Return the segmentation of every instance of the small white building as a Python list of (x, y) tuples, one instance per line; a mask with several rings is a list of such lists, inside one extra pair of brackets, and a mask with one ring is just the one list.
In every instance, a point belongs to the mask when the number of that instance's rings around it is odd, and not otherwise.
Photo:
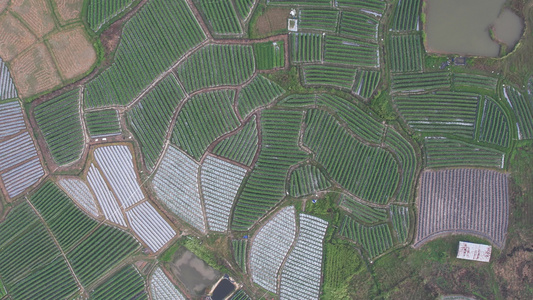
[(472, 260), (484, 262), (489, 262), (490, 260), (492, 247), (490, 245), (486, 245), (466, 242), (460, 241), (457, 256), (457, 258), (469, 260)]

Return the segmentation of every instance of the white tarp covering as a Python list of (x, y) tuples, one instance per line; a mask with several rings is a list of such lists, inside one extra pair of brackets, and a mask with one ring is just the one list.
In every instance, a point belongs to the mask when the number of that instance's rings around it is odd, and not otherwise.
[(478, 244), (460, 241), (458, 251), (457, 258), (469, 260), (472, 260), (485, 262), (489, 262), (491, 254), (492, 247), (489, 245)]

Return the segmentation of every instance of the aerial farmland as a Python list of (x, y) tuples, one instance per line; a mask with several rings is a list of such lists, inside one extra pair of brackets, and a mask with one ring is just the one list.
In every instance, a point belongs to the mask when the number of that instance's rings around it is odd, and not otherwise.
[[(533, 0), (475, 0), (442, 2), (427, 0), (0, 0), (0, 300), (51, 299), (204, 299), (219, 300), (306, 299), (533, 299), (533, 234)], [(482, 261), (459, 249), (460, 244), (487, 250)]]

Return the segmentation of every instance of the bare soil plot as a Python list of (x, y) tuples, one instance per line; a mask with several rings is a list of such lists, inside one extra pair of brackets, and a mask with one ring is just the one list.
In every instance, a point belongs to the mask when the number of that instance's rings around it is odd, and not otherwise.
[(271, 34), (269, 33), (277, 32), (281, 31), (287, 28), (287, 18), (289, 17), (290, 9), (289, 7), (269, 7), (263, 14), (258, 17), (254, 27), (252, 29), (256, 35), (263, 36)]
[(46, 91), (62, 83), (61, 80), (53, 62), (50, 54), (43, 42), (35, 45), (26, 52), (22, 54), (12, 61), (11, 69), (13, 78), (16, 86), (21, 97), (26, 97)]
[(58, 69), (64, 79), (71, 79), (81, 75), (88, 71), (96, 61), (96, 53), (92, 45), (87, 38), (82, 27), (78, 27), (73, 29), (65, 31), (61, 31), (51, 36), (48, 40), (50, 46), (50, 50), (56, 61)]
[(0, 13), (2, 13), (6, 8), (8, 4), (9, 0), (0, 0)]
[(70, 21), (80, 18), (83, 5), (83, 0), (52, 0), (56, 8), (56, 12), (58, 13), (59, 17), (61, 23), (64, 24)]
[(453, 169), (437, 171), (426, 171), (421, 174), (418, 204), (418, 226), (414, 246), (418, 247), (435, 237), (443, 235), (456, 233), (477, 235), (487, 239), (500, 248), (504, 246), (507, 233), (509, 210), (508, 178), (506, 174), (497, 171), (478, 169)]
[(10, 14), (8, 13), (0, 17), (0, 56), (5, 61), (9, 61), (31, 45), (37, 40), (28, 29), (18, 20)]
[(28, 25), (32, 31), (38, 38), (42, 38), (46, 34), (52, 31), (55, 27), (52, 10), (46, 0), (12, 0), (11, 3), (10, 10), (20, 16)]

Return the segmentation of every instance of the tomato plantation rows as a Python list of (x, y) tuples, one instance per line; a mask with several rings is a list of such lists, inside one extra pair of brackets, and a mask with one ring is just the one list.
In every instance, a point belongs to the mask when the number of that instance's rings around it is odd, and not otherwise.
[[(410, 34), (408, 35), (393, 35), (389, 37), (388, 49), (390, 64), (390, 70), (393, 72), (418, 72), (422, 71), (423, 65), (423, 51), (421, 38), (419, 34)], [(401, 1), (406, 3), (407, 1)]]
[(489, 97), (485, 97), (483, 108), (483, 113), (479, 131), (479, 141), (481, 141), (504, 147), (508, 147), (510, 142), (510, 136), (511, 134), (510, 129), (511, 124), (505, 112), (496, 101)]
[(397, 236), (399, 242), (402, 243), (408, 242), (407, 241), (410, 225), (410, 221), (409, 208), (405, 206), (391, 205), (390, 207), (392, 224)]
[(420, 0), (403, 0), (399, 1), (394, 11), (394, 16), (391, 28), (395, 31), (403, 31), (418, 30), (419, 26)]
[(379, 21), (374, 17), (364, 13), (356, 12), (343, 11), (341, 16), (339, 30), (340, 34), (364, 40), (369, 40), (377, 42), (378, 38), (378, 29)]
[(324, 9), (304, 9), (299, 9), (298, 16), (298, 26), (300, 29), (304, 29), (335, 32), (336, 30), (338, 21), (340, 13), (338, 10)]
[(340, 231), (340, 234), (355, 241), (359, 245), (366, 251), (371, 259), (382, 254), (395, 245), (393, 243), (392, 234), (388, 225), (386, 224), (382, 224), (369, 227), (358, 223), (348, 215), (344, 217)]
[(206, 22), (211, 27), (213, 34), (239, 34), (242, 30), (235, 8), (233, 6), (232, 1), (218, 1), (200, 0), (196, 0), (195, 4), (205, 17)]
[(324, 61), (328, 63), (335, 63), (342, 64), (365, 67), (379, 67), (379, 50), (377, 44), (370, 43), (332, 35), (326, 35), (325, 40)]
[(92, 111), (85, 113), (85, 120), (89, 135), (93, 138), (117, 135), (121, 133), (118, 112), (114, 109), (106, 109), (104, 110)]
[(148, 295), (146, 291), (143, 277), (138, 272), (133, 265), (128, 265), (120, 270), (103, 283), (93, 290), (90, 295), (91, 299), (99, 300), (114, 299), (148, 299)]
[(327, 179), (317, 167), (312, 165), (305, 165), (294, 169), (290, 176), (289, 187), (289, 195), (296, 197), (311, 195), (315, 193), (326, 189), (331, 186), (330, 182)]
[(91, 29), (96, 32), (100, 30), (102, 26), (118, 15), (130, 6), (135, 1), (131, 0), (117, 0), (113, 1), (103, 0), (91, 0), (88, 5), (87, 14), (87, 21)]
[(242, 118), (246, 118), (250, 113), (259, 108), (266, 106), (283, 94), (286, 91), (277, 84), (271, 81), (261, 75), (257, 75), (253, 80), (242, 88), (239, 93), (237, 99), (237, 107), (239, 114)]
[(293, 63), (306, 62), (318, 62), (323, 60), (323, 35), (311, 33), (292, 33), (289, 35), (291, 43), (291, 60)]
[(459, 140), (454, 140), (447, 138), (426, 138), (424, 141), (425, 157), (427, 168), (460, 167), (472, 167), (499, 168), (503, 168), (504, 153), (494, 149), (466, 143)]
[(366, 224), (370, 224), (386, 222), (388, 219), (388, 214), (386, 209), (373, 207), (364, 204), (356, 200), (352, 197), (346, 194), (342, 194), (340, 199), (340, 205), (345, 208), (349, 211), (352, 218), (358, 222)]
[(374, 71), (362, 70), (357, 73), (354, 86), (353, 87), (353, 92), (363, 98), (367, 99), (371, 97), (375, 92), (380, 81), (380, 71)]
[(356, 72), (356, 69), (351, 67), (341, 66), (327, 65), (321, 64), (319, 65), (305, 65), (302, 69), (303, 73), (302, 80), (305, 85), (326, 85), (333, 86), (350, 90), (352, 88)]
[(247, 240), (232, 240), (233, 254), (234, 258), (238, 265), (245, 274), (246, 272), (246, 260), (247, 254), (246, 256), (247, 246)]
[(533, 139), (533, 122), (530, 121), (533, 120), (533, 105), (530, 100), (525, 98), (527, 97), (515, 88), (511, 86), (505, 86), (503, 89), (503, 93), (505, 98), (510, 106), (515, 115), (517, 120), (518, 136), (519, 139)]

